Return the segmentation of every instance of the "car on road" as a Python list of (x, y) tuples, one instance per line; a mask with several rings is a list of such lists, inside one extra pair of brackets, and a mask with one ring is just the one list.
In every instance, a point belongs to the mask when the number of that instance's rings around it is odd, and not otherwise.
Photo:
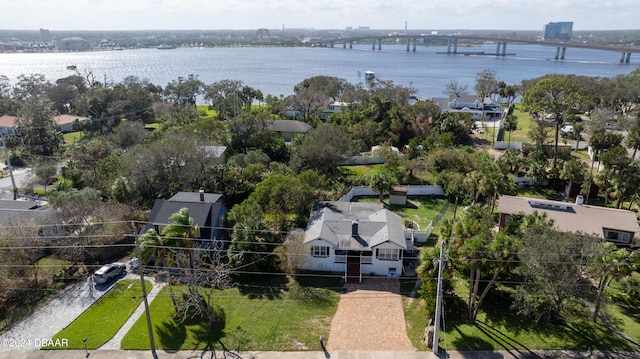
[(98, 284), (102, 284), (107, 283), (111, 281), (116, 277), (126, 272), (126, 263), (115, 262), (114, 263), (108, 264), (101, 267), (101, 268), (94, 272), (93, 277), (94, 283)]
[(560, 128), (560, 135), (563, 137), (573, 137), (574, 135), (574, 130), (572, 125), (567, 125)]

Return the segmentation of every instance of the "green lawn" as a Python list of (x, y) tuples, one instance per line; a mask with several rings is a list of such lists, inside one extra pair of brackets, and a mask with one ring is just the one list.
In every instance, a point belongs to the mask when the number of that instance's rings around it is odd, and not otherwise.
[(466, 300), (460, 298), (466, 298), (468, 291), (468, 281), (460, 278), (454, 282), (454, 289), (459, 297), (449, 300), (449, 307), (454, 306), (445, 317), (445, 326), (441, 335), (441, 347), (450, 350), (540, 350), (544, 349), (551, 350), (559, 349), (572, 350), (614, 350), (630, 351), (634, 349), (626, 341), (601, 323), (593, 322), (589, 314), (585, 312), (583, 307), (576, 306), (571, 310), (567, 310), (565, 315), (567, 319), (565, 324), (553, 324), (535, 325), (510, 309), (510, 297), (506, 291), (495, 291), (487, 297), (479, 314), (475, 324), (470, 324), (466, 318), (467, 314)]
[(70, 266), (71, 262), (66, 260), (43, 257), (36, 264), (37, 273), (40, 278), (53, 278), (57, 275), (62, 275), (66, 269)]
[(612, 304), (607, 307), (607, 311), (611, 317), (610, 320), (613, 324), (637, 342), (640, 342), (640, 308), (632, 305)]
[(65, 133), (63, 136), (65, 143), (70, 146), (76, 141), (80, 138), (82, 137), (83, 133), (82, 131), (75, 131), (77, 132)]
[(409, 295), (415, 284), (415, 280), (400, 279), (401, 293), (403, 296), (403, 303), (405, 318), (407, 334), (414, 347), (418, 350), (423, 351), (429, 350), (424, 341), (425, 330), (429, 318), (434, 314), (427, 312), (424, 299), (418, 298), (410, 298)]
[[(528, 112), (524, 112), (517, 107), (515, 108), (514, 113), (518, 120), (518, 124), (517, 129), (511, 133), (510, 142), (530, 142), (529, 138), (528, 133), (532, 125), (532, 121), (531, 120)], [(504, 141), (507, 141), (509, 138), (509, 133), (505, 131), (504, 137)]]
[(367, 181), (368, 177), (376, 173), (384, 172), (384, 164), (373, 164), (371, 165), (363, 165), (341, 166), (340, 169), (345, 177), (347, 178), (347, 181), (358, 185), (367, 185)]
[(479, 315), (477, 323), (473, 325), (460, 322), (449, 323), (447, 331), (441, 335), (441, 347), (450, 350), (517, 350), (521, 351), (542, 349), (553, 350), (614, 350), (629, 351), (634, 350), (625, 340), (618, 336), (603, 325), (595, 323), (589, 320), (578, 320), (564, 326), (547, 326), (533, 329), (523, 322), (514, 325), (505, 321), (493, 322), (483, 313)]
[(629, 343), (602, 324), (594, 322), (588, 318), (575, 319), (563, 325), (548, 325), (534, 326), (530, 323), (509, 310), (508, 307), (494, 308), (486, 312), (481, 312), (478, 316), (476, 324), (470, 324), (464, 319), (449, 319), (446, 323), (445, 333), (441, 334), (441, 347), (450, 350), (520, 350), (554, 349), (575, 350), (611, 350), (632, 351), (633, 347)]
[[(88, 349), (94, 349), (98, 348), (110, 340), (122, 326), (140, 304), (142, 302), (141, 285), (139, 280), (121, 280), (107, 293), (97, 301), (68, 326), (59, 332), (52, 338), (54, 342), (57, 339), (67, 339), (69, 344), (65, 349), (84, 349), (84, 345), (83, 338), (87, 338), (86, 345)], [(151, 284), (148, 280), (145, 285), (148, 290), (151, 288)]]
[[(437, 197), (428, 197), (409, 197), (407, 206), (396, 206), (388, 205), (388, 201), (384, 203), (384, 207), (397, 214), (404, 219), (411, 220), (419, 224), (421, 230), (425, 229), (431, 221), (434, 221), (434, 229), (432, 233), (440, 236), (444, 219), (452, 218), (455, 206), (448, 203), (446, 199)], [(360, 202), (380, 203), (378, 198), (360, 198)]]
[[(204, 320), (191, 320), (179, 325), (172, 317), (174, 311), (168, 287), (164, 288), (151, 304), (150, 308), (156, 346), (166, 350), (211, 349), (221, 349), (223, 345), (227, 349), (237, 351), (250, 351), (254, 350), (275, 351), (320, 350), (318, 339), (321, 335), (328, 337), (332, 318), (335, 313), (340, 296), (334, 289), (339, 286), (339, 279), (333, 279), (338, 282), (333, 284), (329, 288), (306, 285), (289, 287), (283, 285), (275, 286), (267, 283), (244, 285), (216, 292), (216, 301), (222, 318), (218, 326), (209, 331)], [(140, 318), (122, 341), (122, 349), (149, 349), (149, 344), (145, 318)]]

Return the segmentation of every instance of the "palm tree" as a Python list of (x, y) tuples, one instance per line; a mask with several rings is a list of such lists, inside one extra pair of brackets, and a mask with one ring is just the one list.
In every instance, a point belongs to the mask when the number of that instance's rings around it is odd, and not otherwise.
[(583, 162), (576, 159), (572, 159), (564, 163), (564, 164), (560, 172), (560, 178), (564, 180), (568, 181), (568, 187), (567, 192), (566, 199), (568, 202), (571, 192), (573, 183), (583, 181), (586, 175), (586, 164)]
[(189, 212), (188, 208), (181, 208), (180, 210), (169, 217), (169, 224), (162, 230), (162, 234), (166, 237), (165, 241), (169, 246), (178, 247), (184, 247), (188, 248), (189, 267), (191, 267), (193, 262), (193, 254), (191, 249), (192, 245), (192, 239), (200, 237), (200, 229), (194, 222), (193, 218), (189, 216)]
[(508, 114), (505, 118), (503, 122), (503, 129), (509, 133), (508, 136), (508, 147), (506, 148), (510, 148), (510, 141), (511, 133), (516, 130), (517, 130), (518, 121), (516, 116), (512, 114)]
[(369, 186), (373, 189), (380, 193), (380, 202), (383, 202), (384, 198), (384, 192), (390, 190), (392, 187), (392, 178), (385, 173), (380, 172), (376, 173), (369, 177)]
[[(604, 169), (597, 172), (592, 180), (591, 178), (589, 182), (593, 182), (604, 192), (604, 198), (605, 202), (604, 203), (605, 207), (608, 206), (608, 202), (610, 197), (613, 193), (614, 183), (613, 185), (614, 174), (612, 170), (608, 169)], [(585, 196), (590, 194), (584, 193)], [(583, 188), (583, 191), (587, 189)]]
[(189, 208), (181, 208), (180, 210), (169, 217), (169, 223), (162, 231), (162, 235), (169, 237), (170, 240), (178, 241), (180, 245), (184, 245), (187, 247), (191, 247), (189, 239), (200, 237), (200, 229), (194, 222), (193, 218), (189, 216)]
[(139, 259), (143, 265), (150, 263), (152, 257), (155, 257), (154, 266), (159, 267), (164, 265), (166, 250), (166, 244), (163, 237), (159, 236), (155, 229), (151, 228), (139, 237), (140, 255)]
[(598, 284), (598, 288), (593, 318), (594, 322), (597, 319), (601, 305), (604, 292), (606, 287), (614, 278), (618, 279), (629, 275), (638, 267), (638, 258), (635, 252), (624, 249), (617, 249), (613, 243), (609, 242), (599, 244), (599, 250), (595, 257), (594, 261), (595, 271), (599, 278)]
[[(470, 316), (469, 318), (472, 323), (476, 320), (479, 310), (485, 298), (501, 273), (510, 271), (516, 257), (521, 244), (520, 240), (514, 237), (506, 235), (505, 233), (499, 232), (493, 238), (490, 243), (486, 244), (487, 256), (491, 258), (488, 262), (492, 262), (495, 266), (493, 274), (480, 296), (472, 302), (475, 304), (470, 306)], [(479, 281), (479, 277), (476, 279)]]
[(573, 125), (573, 130), (575, 134), (576, 138), (576, 146), (575, 150), (578, 151), (579, 149), (579, 144), (581, 140), (581, 135), (582, 133), (585, 129), (585, 125), (580, 123), (577, 123)]
[(625, 140), (625, 143), (628, 147), (633, 149), (634, 151), (633, 150), (632, 160), (635, 161), (637, 152), (640, 147), (640, 125), (636, 125), (630, 129)]

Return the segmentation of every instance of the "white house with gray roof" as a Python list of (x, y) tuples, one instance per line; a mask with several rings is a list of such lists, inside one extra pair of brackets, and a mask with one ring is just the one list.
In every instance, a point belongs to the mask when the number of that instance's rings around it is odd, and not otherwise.
[(478, 121), (483, 120), (486, 116), (487, 118), (500, 120), (504, 114), (505, 109), (498, 103), (487, 97), (481, 100), (476, 95), (461, 95), (457, 96), (451, 96), (447, 98), (434, 98), (431, 100), (440, 107), (441, 112), (469, 113), (474, 121)]
[(346, 282), (361, 282), (363, 276), (371, 275), (398, 276), (402, 274), (403, 266), (403, 255), (407, 247), (404, 234), (404, 229), (401, 217), (386, 209), (381, 204), (371, 203), (347, 202), (319, 202), (314, 204), (305, 233), (304, 243), (309, 246), (309, 257), (302, 265), (301, 269), (342, 273)]

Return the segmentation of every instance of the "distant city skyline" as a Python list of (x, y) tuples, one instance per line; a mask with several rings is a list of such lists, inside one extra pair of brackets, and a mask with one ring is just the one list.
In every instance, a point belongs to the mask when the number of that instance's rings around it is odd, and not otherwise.
[(574, 30), (631, 30), (640, 29), (636, 15), (640, 10), (640, 0), (612, 0), (605, 2), (598, 0), (485, 0), (421, 1), (411, 2), (396, 0), (329, 0), (321, 1), (299, 0), (274, 0), (270, 1), (246, 0), (231, 1), (225, 0), (109, 0), (51, 0), (44, 2), (37, 0), (10, 0), (8, 4), (3, 4), (0, 28), (7, 30), (35, 30), (46, 28), (55, 31), (78, 30), (238, 30), (264, 28), (270, 29), (293, 28), (340, 29), (363, 26), (374, 29), (404, 29), (406, 21), (408, 29), (435, 30), (467, 29), (484, 30), (542, 30), (544, 25), (549, 22), (574, 21)]

